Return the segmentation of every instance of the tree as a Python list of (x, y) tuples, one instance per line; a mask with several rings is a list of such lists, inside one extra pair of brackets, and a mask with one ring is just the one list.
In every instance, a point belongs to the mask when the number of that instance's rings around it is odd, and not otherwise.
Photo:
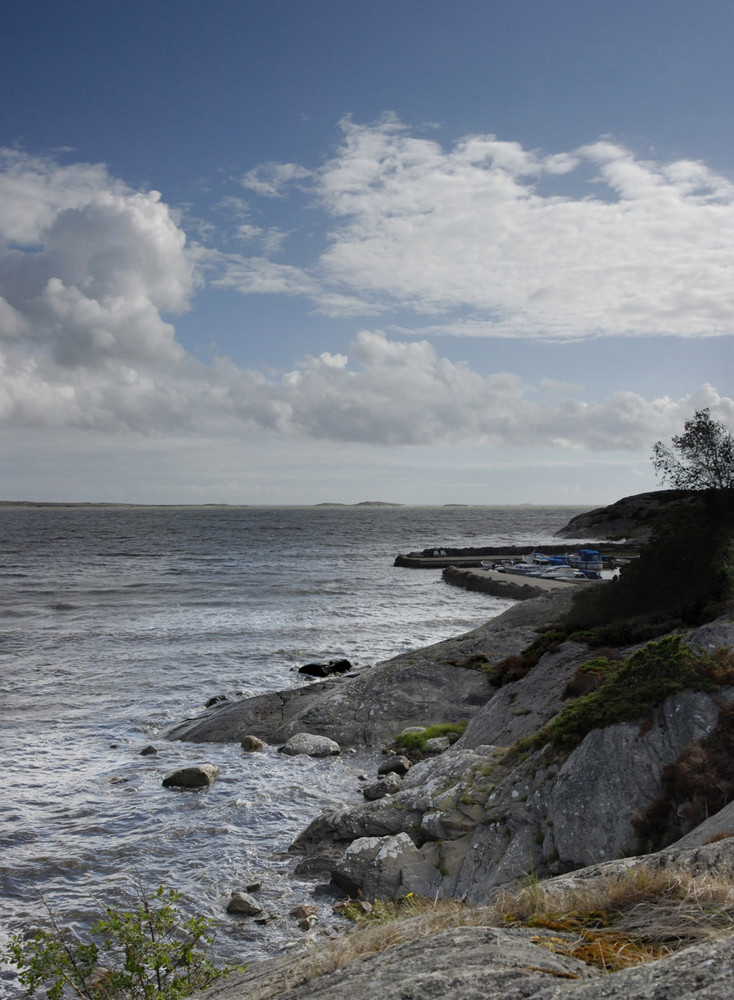
[(672, 437), (672, 446), (668, 447), (659, 441), (654, 445), (652, 457), (653, 466), (656, 474), (663, 483), (668, 482), (673, 488), (698, 490), (734, 488), (734, 439), (724, 424), (712, 419), (710, 412), (707, 408), (696, 412), (693, 417), (684, 423), (684, 433)]

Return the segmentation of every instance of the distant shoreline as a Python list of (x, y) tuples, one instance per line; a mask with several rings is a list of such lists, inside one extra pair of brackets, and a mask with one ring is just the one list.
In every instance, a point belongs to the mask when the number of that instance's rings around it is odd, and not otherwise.
[(460, 509), (482, 507), (515, 507), (519, 508), (540, 507), (561, 507), (565, 509), (576, 508), (580, 510), (591, 510), (593, 505), (587, 504), (551, 504), (545, 505), (526, 503), (502, 504), (477, 504), (455, 503), (433, 504), (415, 504), (381, 501), (364, 501), (352, 503), (330, 501), (308, 504), (206, 503), (149, 503), (110, 501), (50, 501), (0, 500), (0, 508), (102, 509), (224, 509), (301, 508), (305, 509), (328, 508), (384, 508), (395, 509), (415, 507), (434, 507), (438, 509)]

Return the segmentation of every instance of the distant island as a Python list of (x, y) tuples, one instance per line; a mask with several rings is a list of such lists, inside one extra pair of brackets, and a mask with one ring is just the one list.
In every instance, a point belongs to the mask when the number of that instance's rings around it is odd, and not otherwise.
[(340, 502), (323, 502), (313, 505), (316, 507), (403, 507), (407, 505), (393, 502), (377, 501), (362, 501), (353, 504), (349, 504)]

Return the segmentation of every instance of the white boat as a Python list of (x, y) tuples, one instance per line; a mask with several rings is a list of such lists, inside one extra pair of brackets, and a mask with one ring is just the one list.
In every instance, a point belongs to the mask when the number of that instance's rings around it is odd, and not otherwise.
[(581, 580), (589, 580), (590, 576), (584, 571), (568, 566), (556, 566), (544, 570), (539, 573), (535, 574), (539, 579), (552, 579), (564, 581)]
[(499, 572), (522, 575), (530, 575), (538, 572), (538, 565), (534, 563), (517, 562), (497, 567)]

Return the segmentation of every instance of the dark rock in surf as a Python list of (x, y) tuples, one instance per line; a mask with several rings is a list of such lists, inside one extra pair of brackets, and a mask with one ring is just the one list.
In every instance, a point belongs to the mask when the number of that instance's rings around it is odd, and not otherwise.
[(236, 891), (231, 894), (231, 897), (226, 909), (228, 913), (249, 916), (257, 916), (263, 912), (263, 908), (253, 896), (245, 892), (240, 891)]
[(177, 787), (185, 789), (196, 789), (210, 786), (219, 774), (219, 769), (216, 765), (208, 764), (202, 764), (176, 770), (165, 776), (162, 782), (164, 787)]
[(253, 752), (262, 750), (264, 746), (263, 741), (256, 736), (252, 735), (246, 735), (241, 741), (241, 748), (249, 752)]
[(312, 663), (306, 664), (300, 667), (298, 672), (302, 674), (314, 677), (327, 677), (332, 675), (345, 673), (353, 669), (353, 666), (348, 659), (333, 659), (323, 663)]

